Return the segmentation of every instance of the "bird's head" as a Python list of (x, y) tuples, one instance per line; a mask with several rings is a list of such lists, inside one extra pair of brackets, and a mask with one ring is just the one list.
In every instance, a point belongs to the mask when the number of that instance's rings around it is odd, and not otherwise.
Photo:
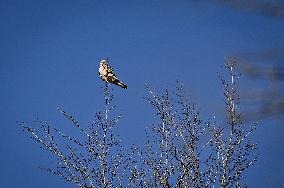
[(108, 64), (108, 59), (104, 60), (106, 59), (104, 59), (100, 61), (100, 65), (103, 65)]

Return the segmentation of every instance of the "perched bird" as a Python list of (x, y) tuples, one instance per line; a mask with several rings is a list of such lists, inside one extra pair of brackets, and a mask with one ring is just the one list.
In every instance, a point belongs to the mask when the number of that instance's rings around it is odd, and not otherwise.
[(110, 82), (111, 83), (119, 86), (125, 89), (127, 89), (127, 85), (126, 85), (119, 80), (113, 71), (113, 70), (108, 64), (108, 60), (101, 60), (99, 70), (99, 75), (102, 80), (106, 82)]

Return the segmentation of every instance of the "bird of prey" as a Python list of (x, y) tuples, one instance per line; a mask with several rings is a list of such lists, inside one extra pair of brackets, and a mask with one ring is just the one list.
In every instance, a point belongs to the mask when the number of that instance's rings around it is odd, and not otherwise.
[(99, 74), (100, 78), (104, 81), (107, 82), (117, 85), (125, 89), (127, 89), (127, 85), (126, 85), (119, 80), (113, 71), (113, 70), (108, 64), (108, 60), (102, 60), (100, 61)]

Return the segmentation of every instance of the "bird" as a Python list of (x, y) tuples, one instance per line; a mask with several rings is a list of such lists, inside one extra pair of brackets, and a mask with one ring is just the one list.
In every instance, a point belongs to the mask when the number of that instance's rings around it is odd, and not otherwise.
[(99, 71), (99, 75), (102, 80), (108, 83), (111, 83), (121, 87), (125, 89), (127, 89), (127, 85), (120, 81), (115, 74), (112, 68), (109, 66), (108, 62), (109, 61), (104, 59), (100, 61)]

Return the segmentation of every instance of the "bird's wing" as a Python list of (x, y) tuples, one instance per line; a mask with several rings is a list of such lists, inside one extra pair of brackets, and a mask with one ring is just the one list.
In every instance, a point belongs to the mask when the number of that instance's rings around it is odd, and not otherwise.
[(107, 64), (106, 63), (107, 72), (109, 73), (113, 73), (113, 68)]

